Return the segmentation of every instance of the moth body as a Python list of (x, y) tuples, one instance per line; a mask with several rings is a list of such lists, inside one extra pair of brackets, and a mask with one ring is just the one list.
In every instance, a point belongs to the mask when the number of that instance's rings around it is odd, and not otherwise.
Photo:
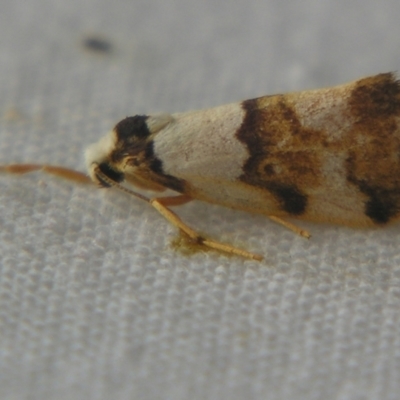
[[(381, 226), (399, 220), (400, 214), (400, 83), (393, 73), (384, 73), (335, 87), (262, 97), (204, 110), (173, 114), (137, 115), (123, 119), (104, 137), (86, 150), (86, 162), (91, 180), (103, 187), (114, 186), (149, 203), (169, 221), (183, 232), (194, 242), (225, 252), (260, 260), (261, 256), (205, 238), (189, 227), (169, 208), (196, 199), (263, 215), (305, 237), (310, 234), (289, 222), (285, 218), (296, 218), (310, 221), (334, 223), (356, 227)], [(0, 167), (0, 171), (24, 173), (40, 169), (52, 174), (78, 182), (88, 182), (88, 177), (75, 171), (56, 166), (29, 164), (17, 164)], [(161, 192), (168, 188), (180, 193), (175, 196), (149, 198), (120, 184), (125, 181), (143, 189)]]
[(96, 174), (96, 167), (117, 183), (125, 180), (142, 188), (160, 191), (169, 188), (193, 198), (237, 209), (278, 217), (292, 217), (313, 221), (335, 223), (358, 227), (382, 225), (398, 219), (400, 209), (400, 85), (394, 74), (388, 73), (374, 76), (336, 87), (278, 95), (267, 96), (204, 110), (168, 115), (138, 115), (124, 119), (104, 138), (89, 148), (86, 154), (89, 171), (93, 180), (104, 184)]

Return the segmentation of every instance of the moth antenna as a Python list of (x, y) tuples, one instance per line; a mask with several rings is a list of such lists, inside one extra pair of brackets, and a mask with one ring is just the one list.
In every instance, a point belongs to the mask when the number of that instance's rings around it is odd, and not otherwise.
[(62, 167), (54, 165), (40, 164), (10, 164), (6, 165), (0, 165), (0, 173), (4, 173), (19, 174), (21, 175), (37, 171), (39, 171), (61, 178), (78, 183), (85, 184), (92, 184), (93, 182), (87, 175), (69, 168)]

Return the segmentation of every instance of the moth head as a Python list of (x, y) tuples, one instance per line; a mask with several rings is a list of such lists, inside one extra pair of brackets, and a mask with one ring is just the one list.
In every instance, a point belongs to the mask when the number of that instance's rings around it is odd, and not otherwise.
[(95, 143), (88, 147), (85, 153), (86, 163), (89, 175), (94, 182), (103, 187), (110, 187), (110, 183), (105, 180), (104, 176), (116, 183), (123, 182), (125, 179), (138, 186), (148, 189), (160, 190), (159, 185), (148, 182), (146, 178), (143, 178), (143, 166), (146, 161), (146, 150), (156, 134), (170, 123), (174, 118), (166, 113), (152, 116), (142, 115), (137, 115), (123, 119), (105, 136)]

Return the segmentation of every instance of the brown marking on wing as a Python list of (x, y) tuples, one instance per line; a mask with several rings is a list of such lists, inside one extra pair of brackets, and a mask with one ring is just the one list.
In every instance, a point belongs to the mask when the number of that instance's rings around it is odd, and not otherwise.
[(356, 122), (343, 143), (349, 150), (346, 162), (347, 180), (367, 196), (364, 213), (377, 224), (383, 224), (389, 222), (399, 216), (400, 208), (400, 130), (398, 124), (400, 120), (400, 84), (392, 73), (388, 73), (362, 79), (355, 83), (349, 99), (349, 108)]
[(287, 95), (277, 95), (244, 101), (242, 105), (246, 112), (244, 121), (237, 133), (238, 139), (248, 147), (250, 155), (243, 168), (243, 175), (239, 178), (248, 184), (265, 189), (274, 195), (281, 209), (290, 215), (300, 215), (306, 212), (308, 200), (308, 190), (319, 185), (320, 179), (321, 161), (320, 156), (316, 151), (315, 146), (324, 146), (324, 135), (322, 131), (306, 128), (302, 126), (294, 109), (287, 100)]
[(331, 192), (335, 191), (336, 207), (346, 206), (348, 202), (345, 194), (351, 193), (351, 188), (357, 188), (357, 201), (365, 216), (374, 224), (383, 224), (400, 218), (400, 121), (400, 84), (392, 73), (362, 79), (346, 85), (321, 90), (265, 97), (242, 102), (247, 115), (237, 134), (238, 139), (247, 145), (250, 155), (243, 168), (242, 181), (267, 190), (274, 195), (283, 212), (300, 217), (315, 217), (322, 220), (328, 219), (329, 207), (324, 211), (323, 206), (313, 201), (318, 198), (329, 198)]

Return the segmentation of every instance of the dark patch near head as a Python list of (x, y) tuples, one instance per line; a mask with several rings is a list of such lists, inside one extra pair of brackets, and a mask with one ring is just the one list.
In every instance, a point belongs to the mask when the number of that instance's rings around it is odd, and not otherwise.
[(155, 156), (154, 153), (154, 143), (155, 142), (151, 141), (147, 144), (145, 151), (145, 156), (148, 161), (149, 159), (149, 166), (151, 170), (155, 173), (159, 175), (164, 175), (163, 169), (162, 166), (162, 161)]
[(154, 150), (154, 141), (152, 140), (150, 141), (148, 141), (146, 146), (144, 150), (145, 152), (145, 156), (147, 159), (151, 159), (155, 157)]
[(115, 149), (109, 157), (113, 164), (120, 165), (122, 170), (129, 166), (135, 166), (136, 170), (134, 173), (141, 177), (144, 181), (148, 180), (181, 193), (185, 192), (185, 181), (170, 175), (164, 173), (162, 162), (154, 153), (154, 142), (147, 131), (147, 126), (145, 122), (148, 116), (137, 116), (124, 119), (116, 126), (115, 130), (118, 136), (118, 140)]
[(171, 175), (165, 175), (161, 176), (161, 177), (157, 182), (164, 186), (173, 190), (180, 193), (185, 193), (185, 181), (175, 177)]
[(98, 53), (110, 53), (112, 50), (112, 46), (111, 42), (103, 38), (94, 36), (89, 36), (83, 40), (83, 45), (87, 50)]
[(289, 214), (294, 216), (303, 214), (305, 212), (307, 205), (307, 196), (303, 194), (295, 187), (287, 186), (276, 183), (272, 183), (268, 185), (268, 190), (275, 195), (281, 205), (282, 209)]
[(145, 115), (136, 115), (131, 117), (128, 117), (122, 120), (116, 125), (114, 129), (117, 135), (118, 140), (125, 141), (129, 140), (133, 140), (136, 138), (143, 139), (149, 136), (151, 132), (148, 128), (146, 121), (149, 117)]
[(165, 174), (163, 170), (163, 166), (161, 160), (155, 156), (154, 151), (154, 143), (151, 139), (147, 144), (144, 150), (144, 158), (147, 165), (151, 172), (155, 174), (154, 179), (157, 183), (176, 191), (182, 193), (185, 191), (185, 182), (182, 180), (171, 175)]
[(399, 115), (400, 111), (400, 84), (393, 73), (385, 73), (359, 80), (355, 83), (355, 87), (352, 91), (349, 101), (350, 108), (353, 115), (367, 122), (377, 118), (386, 118)]
[[(111, 166), (107, 163), (102, 163), (98, 165), (99, 170), (106, 176), (113, 181), (119, 183), (123, 181), (124, 179), (124, 174), (110, 167)], [(101, 177), (101, 176), (97, 175), (97, 178), (102, 186), (105, 187), (110, 187), (110, 184), (104, 181)]]
[(294, 109), (287, 101), (285, 95), (277, 95), (244, 101), (241, 105), (245, 111), (245, 117), (242, 124), (237, 133), (237, 138), (247, 146), (250, 155), (243, 167), (243, 174), (239, 179), (253, 186), (262, 188), (272, 193), (284, 211), (291, 215), (301, 215), (306, 211), (307, 203), (306, 190), (318, 185), (318, 181), (321, 161), (319, 155), (315, 153), (314, 147), (321, 143), (321, 132), (303, 127)]

